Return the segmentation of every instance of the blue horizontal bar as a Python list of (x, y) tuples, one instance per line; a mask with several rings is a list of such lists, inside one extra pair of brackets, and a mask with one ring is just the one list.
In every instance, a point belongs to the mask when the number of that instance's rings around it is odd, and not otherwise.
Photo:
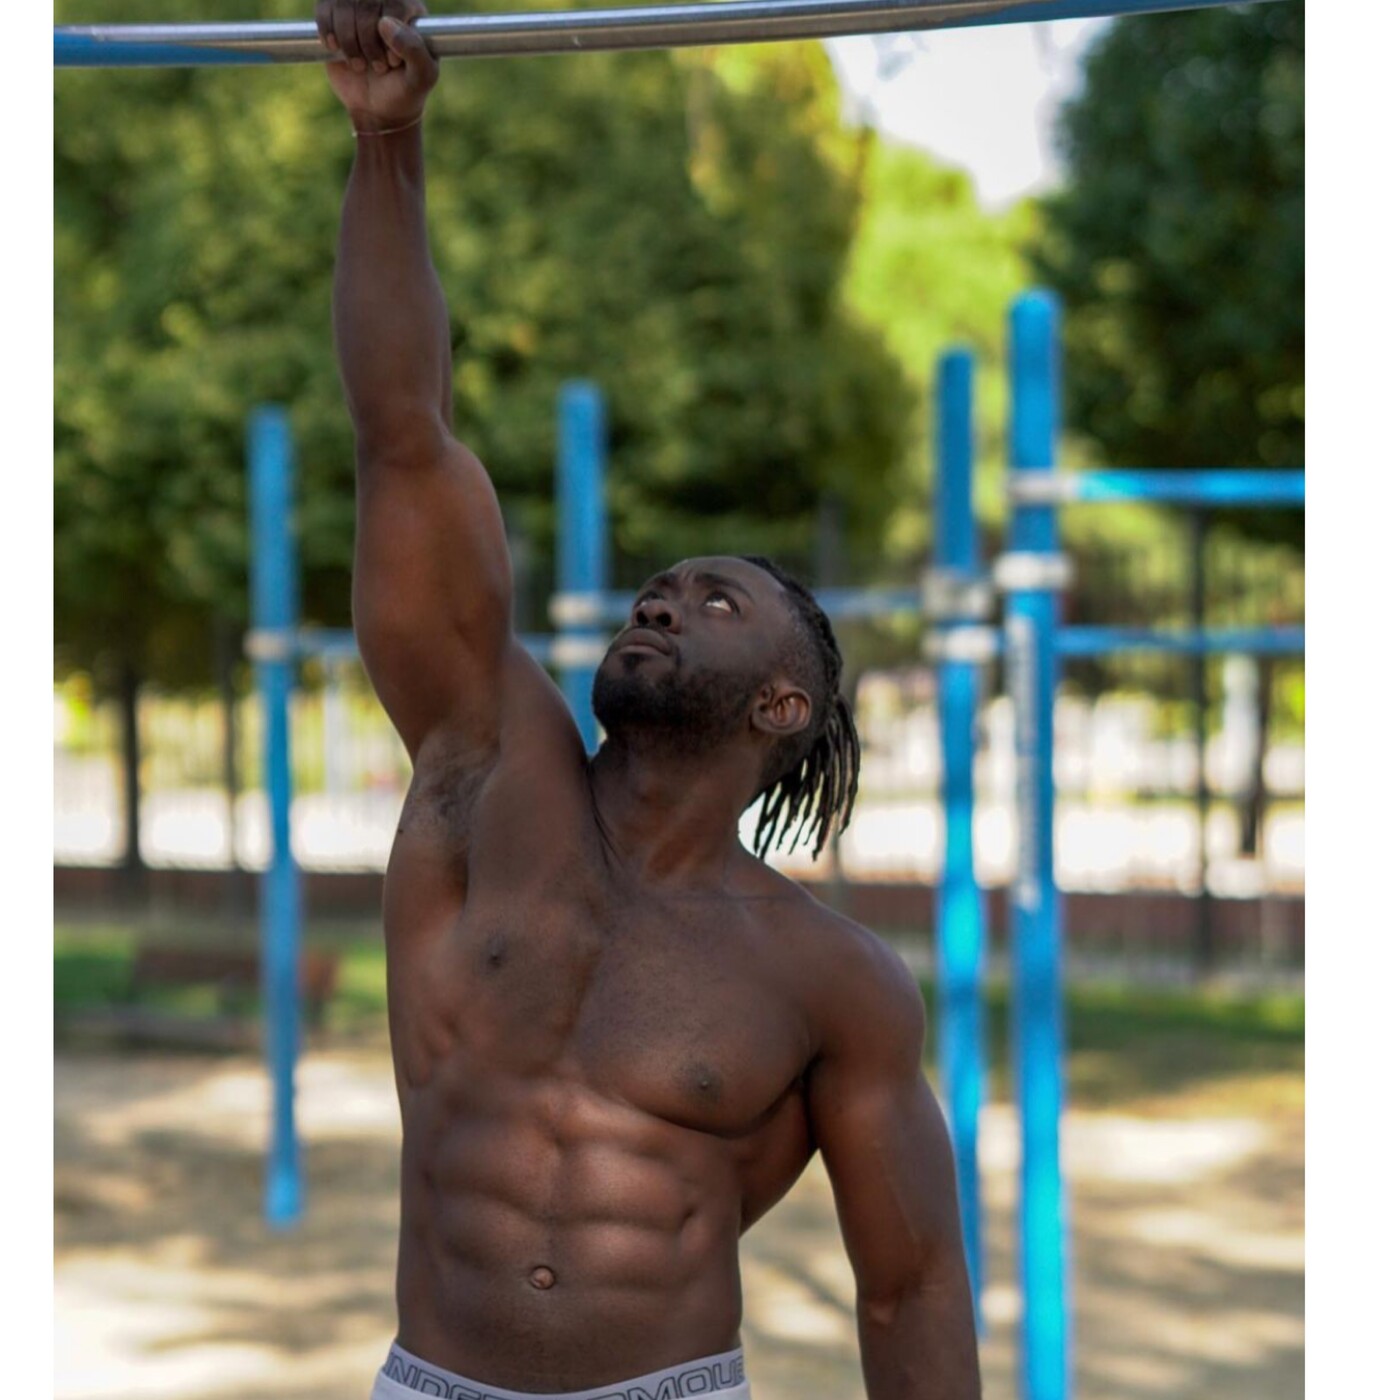
[[(353, 632), (347, 629), (322, 629), (304, 628), (297, 632), (297, 651), (302, 658), (315, 658), (327, 660), (350, 660), (359, 658), (358, 646)], [(522, 634), (516, 638), (532, 656), (544, 663), (548, 662), (554, 638), (546, 634)]]
[(1135, 501), (1216, 506), (1300, 507), (1305, 504), (1305, 472), (1243, 469), (1214, 470), (1110, 470), (1067, 473), (1068, 480), (1073, 483), (1073, 499), (1082, 503)]
[[(418, 27), (439, 57), (491, 56), (666, 48), (921, 31), (966, 25), (1027, 22), (1224, 5), (1234, 0), (732, 0), (728, 3), (679, 3), (574, 11), (540, 11), (424, 17)], [(114, 67), (329, 61), (312, 21), (242, 23), (72, 26), (55, 29), (56, 67)]]
[(1301, 655), (1305, 651), (1303, 626), (1263, 628), (1207, 629), (1203, 631), (1097, 626), (1065, 626), (1056, 635), (1059, 654), (1069, 657), (1087, 657), (1126, 652), (1150, 652), (1192, 655)]
[[(876, 620), (898, 614), (920, 613), (922, 604), (918, 588), (832, 588), (815, 590), (815, 597), (831, 620)], [(603, 595), (604, 621), (620, 625), (630, 618), (636, 599), (635, 592), (611, 591)]]
[(815, 595), (818, 602), (831, 620), (877, 620), (895, 615), (920, 613), (922, 609), (920, 591), (916, 588), (833, 588), (816, 590)]
[[(1186, 630), (1076, 625), (1060, 628), (1056, 639), (1061, 656), (1086, 657), (1128, 652), (1223, 655), (1234, 654), (1301, 656), (1305, 651), (1303, 626), (1210, 629), (1200, 632)], [(831, 617), (878, 617), (916, 610), (918, 596), (915, 590), (875, 590), (837, 589), (818, 592)], [(296, 636), (300, 655), (332, 660), (355, 659), (359, 654), (354, 635), (350, 630), (301, 629)], [(554, 638), (548, 634), (520, 634), (516, 638), (534, 658), (548, 664)], [(887, 605), (875, 611), (875, 603)], [(848, 605), (853, 611), (841, 612)]]
[(604, 616), (602, 620), (620, 625), (630, 619), (637, 600), (638, 594), (634, 591), (613, 590), (603, 593)]
[(204, 46), (185, 46), (162, 42), (139, 43), (135, 42), (112, 43), (54, 28), (54, 67), (101, 68), (214, 66), (266, 64), (276, 61), (271, 57), (244, 49), (220, 49)]
[(960, 27), (977, 27), (1023, 23), (1052, 22), (1069, 19), (1109, 18), (1143, 14), (1206, 8), (1237, 3), (1248, 3), (1250, 0), (1039, 0), (1039, 3), (1025, 3), (1000, 9), (993, 8), (979, 15), (971, 15), (959, 20)]
[(359, 652), (353, 631), (345, 629), (300, 628), (295, 635), (298, 654), (303, 658), (314, 658), (328, 660), (349, 660), (358, 658)]

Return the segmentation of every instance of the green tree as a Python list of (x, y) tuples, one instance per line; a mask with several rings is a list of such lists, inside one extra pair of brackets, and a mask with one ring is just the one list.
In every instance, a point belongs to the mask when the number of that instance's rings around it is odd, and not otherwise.
[[(459, 430), (489, 462), (515, 525), (548, 557), (553, 527), (554, 398), (563, 379), (586, 374), (601, 381), (610, 402), (614, 518), (624, 561), (711, 548), (761, 548), (790, 557), (809, 554), (824, 491), (845, 491), (852, 529), (875, 536), (888, 508), (893, 461), (911, 402), (877, 335), (848, 313), (837, 291), (859, 204), (831, 70), (818, 45), (775, 48), (740, 66), (713, 54), (583, 55), (562, 59), (447, 64), (429, 115), (430, 214), (437, 257), (452, 313)], [(112, 649), (170, 684), (198, 678), (210, 648), (197, 637), (212, 616), (243, 624), (247, 569), (242, 436), (247, 408), (264, 398), (291, 404), (302, 478), (298, 514), (307, 616), (330, 625), (346, 622), (352, 513), (351, 442), (330, 345), (331, 254), (351, 145), (343, 117), (316, 68), (60, 73), (56, 85), (56, 604), (63, 661), (89, 670)], [(101, 7), (70, 0), (57, 15), (65, 23), (101, 18)], [(248, 16), (241, 0), (209, 0), (201, 17)], [(178, 0), (151, 0), (145, 18), (176, 17)], [(305, 14), (305, 3), (263, 5), (264, 17)]]
[[(620, 580), (652, 560), (711, 550), (763, 550), (803, 564), (811, 558), (821, 501), (839, 488), (852, 529), (874, 538), (887, 510), (910, 399), (878, 336), (849, 315), (837, 291), (859, 204), (833, 76), (820, 46), (807, 44), (737, 62), (719, 54), (646, 54), (447, 64), (427, 122), (432, 234), (453, 321), (458, 429), (490, 464), (514, 528), (544, 561), (553, 551), (554, 402), (562, 380), (586, 374), (600, 381), (610, 401), (611, 485)], [(244, 435), (248, 410), (261, 400), (289, 404), (300, 458), (297, 516), (305, 616), (328, 626), (348, 623), (354, 451), (330, 341), (332, 251), (353, 142), (321, 72), (313, 67), (61, 72), (55, 82), (55, 602), (58, 669), (85, 671), (123, 701), (129, 864), (135, 867), (140, 757), (135, 705), (142, 684), (208, 685), (219, 646), (246, 626), (247, 554)], [(94, 0), (66, 0), (55, 18), (76, 24), (110, 18)], [(247, 0), (204, 0), (201, 19), (249, 18)], [(143, 19), (189, 19), (183, 0), (148, 0)], [(308, 16), (309, 0), (263, 4), (262, 18)], [(540, 624), (547, 577), (530, 590)]]
[(884, 542), (886, 557), (907, 562), (922, 558), (928, 547), (933, 375), (937, 356), (954, 345), (972, 350), (977, 362), (976, 396), (979, 460), (976, 481), (979, 515), (992, 521), (1000, 517), (1006, 407), (1005, 330), (1008, 306), (1028, 281), (1023, 249), (1035, 225), (1035, 207), (1028, 201), (996, 214), (982, 209), (968, 174), (941, 166), (918, 149), (870, 139), (863, 164), (861, 217), (848, 268), (844, 296), (862, 321), (881, 330), (919, 404), (902, 446), (896, 507), (889, 520)]
[[(1069, 177), (1063, 192), (1045, 201), (1043, 234), (1033, 249), (1038, 274), (1063, 295), (1066, 304), (1067, 418), (1096, 456), (1120, 465), (1155, 467), (1281, 467), (1303, 465), (1303, 4), (1289, 2), (1119, 20), (1088, 55), (1083, 92), (1065, 108), (1059, 133)], [(1290, 512), (1244, 518), (1250, 530), (1301, 542), (1301, 518)]]

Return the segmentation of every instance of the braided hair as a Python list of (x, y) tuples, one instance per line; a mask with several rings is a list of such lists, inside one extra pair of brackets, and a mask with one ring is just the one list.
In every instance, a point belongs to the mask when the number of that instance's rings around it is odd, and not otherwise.
[(860, 749), (851, 708), (840, 689), (843, 660), (829, 619), (810, 591), (778, 565), (763, 556), (741, 556), (771, 575), (782, 585), (798, 626), (791, 653), (783, 658), (812, 700), (812, 720), (801, 733), (784, 739), (776, 745), (755, 801), (760, 803), (755, 839), (757, 854), (764, 858), (770, 849), (790, 835), (789, 851), (813, 837), (812, 860), (817, 858), (833, 830), (838, 834), (848, 825), (858, 785)]

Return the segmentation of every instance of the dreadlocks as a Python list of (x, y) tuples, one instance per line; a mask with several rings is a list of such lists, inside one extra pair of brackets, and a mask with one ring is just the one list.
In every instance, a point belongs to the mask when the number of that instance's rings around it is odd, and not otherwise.
[(812, 698), (812, 720), (803, 732), (778, 744), (763, 779), (765, 784), (755, 799), (760, 805), (755, 840), (760, 858), (791, 833), (789, 852), (813, 835), (812, 857), (816, 860), (833, 829), (839, 834), (848, 824), (859, 781), (860, 749), (851, 708), (841, 692), (842, 658), (828, 617), (808, 589), (771, 560), (761, 556), (741, 556), (779, 581), (799, 626), (791, 653), (783, 659)]

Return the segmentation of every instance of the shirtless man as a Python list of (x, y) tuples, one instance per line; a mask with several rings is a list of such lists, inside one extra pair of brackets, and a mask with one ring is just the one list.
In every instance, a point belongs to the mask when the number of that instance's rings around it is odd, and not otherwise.
[(557, 689), (511, 634), (511, 573), (498, 503), (485, 468), (453, 435), (448, 318), (427, 243), (421, 118), (438, 66), (409, 22), (425, 12), (418, 0), (321, 0), (316, 11), (331, 83), (359, 134), (343, 214), (334, 290), (335, 338), (357, 441), (356, 633), (371, 680), (413, 759), (414, 775), (385, 879), (390, 1028), (403, 1131), (397, 1338), (372, 1400), (563, 1396), (573, 1400), (749, 1399), (740, 1344), (739, 1236), (788, 1191), (816, 1150), (823, 1154), (855, 1278), (862, 1362), (870, 1400), (973, 1400), (979, 1393), (977, 1353), (947, 1133), (922, 1071), (923, 1003), (913, 978), (879, 938), (822, 906), (739, 844), (738, 817), (760, 799), (760, 849), (807, 822), (819, 843), (850, 814), (858, 753), (830, 626), (805, 589), (762, 560), (693, 558), (648, 582), (598, 670), (593, 701), (608, 738), (591, 761)]

